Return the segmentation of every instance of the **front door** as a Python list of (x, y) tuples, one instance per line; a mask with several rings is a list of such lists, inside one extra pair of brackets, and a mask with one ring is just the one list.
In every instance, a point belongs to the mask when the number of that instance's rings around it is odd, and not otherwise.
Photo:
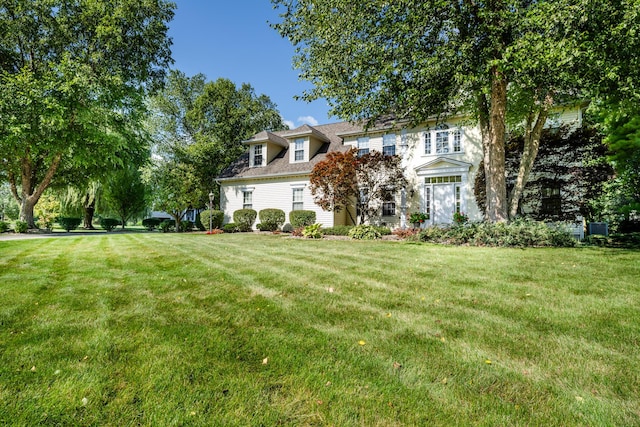
[(437, 184), (433, 185), (433, 206), (432, 211), (433, 217), (432, 222), (435, 224), (447, 224), (452, 222), (453, 216), (455, 209), (455, 185), (450, 184)]

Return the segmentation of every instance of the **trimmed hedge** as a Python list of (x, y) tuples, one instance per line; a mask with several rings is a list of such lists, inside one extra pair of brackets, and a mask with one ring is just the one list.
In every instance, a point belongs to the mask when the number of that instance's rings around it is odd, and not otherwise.
[(240, 231), (237, 224), (233, 223), (228, 223), (223, 226), (223, 231), (226, 233), (233, 233), (238, 232)]
[(82, 222), (82, 218), (72, 217), (59, 217), (57, 221), (60, 226), (68, 232), (77, 229), (78, 227)]
[(242, 209), (236, 210), (233, 214), (233, 219), (240, 231), (247, 232), (252, 230), (252, 226), (255, 221), (257, 216), (257, 212), (253, 209)]
[(142, 224), (148, 231), (152, 231), (160, 225), (161, 221), (159, 218), (155, 218), (151, 217), (153, 218), (146, 218), (142, 220)]
[(289, 220), (293, 228), (297, 228), (312, 225), (316, 222), (316, 215), (315, 211), (305, 210), (296, 210), (289, 213)]
[(161, 222), (159, 226), (160, 230), (164, 233), (169, 232), (173, 230), (175, 226), (175, 221), (173, 220), (165, 220)]
[(263, 231), (275, 231), (280, 229), (283, 225), (285, 221), (285, 212), (280, 209), (264, 209), (259, 212), (260, 225), (259, 229)]
[(208, 230), (209, 226), (210, 216), (212, 216), (212, 228), (217, 229), (221, 228), (224, 218), (224, 212), (220, 210), (215, 210), (211, 211), (207, 209), (202, 211), (199, 215), (200, 221), (204, 229)]
[(102, 228), (109, 232), (113, 230), (118, 226), (121, 225), (121, 221), (117, 219), (111, 218), (101, 218), (100, 220), (100, 224)]

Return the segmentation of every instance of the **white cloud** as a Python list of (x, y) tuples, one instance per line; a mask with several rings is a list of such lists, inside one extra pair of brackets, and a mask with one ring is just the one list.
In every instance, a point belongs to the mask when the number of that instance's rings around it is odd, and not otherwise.
[(300, 125), (305, 124), (307, 124), (311, 126), (316, 126), (320, 123), (312, 116), (302, 116), (297, 118), (297, 120)]
[(284, 124), (288, 126), (289, 129), (294, 129), (296, 127), (293, 121), (283, 119)]

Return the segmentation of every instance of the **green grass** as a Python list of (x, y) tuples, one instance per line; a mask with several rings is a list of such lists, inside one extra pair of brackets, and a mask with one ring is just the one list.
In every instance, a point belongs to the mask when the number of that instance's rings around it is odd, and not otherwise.
[(317, 425), (356, 426), (447, 425), (640, 425), (640, 251), (603, 248), (553, 249), (499, 249), (439, 246), (393, 242), (313, 241), (265, 235), (143, 234), (105, 234), (0, 242), (0, 425), (222, 425), (226, 426)]

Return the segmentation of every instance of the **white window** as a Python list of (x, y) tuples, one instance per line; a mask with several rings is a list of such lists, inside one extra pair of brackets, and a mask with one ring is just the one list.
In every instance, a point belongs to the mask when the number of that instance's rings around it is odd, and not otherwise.
[(425, 132), (424, 135), (425, 155), (430, 155), (432, 151), (431, 133), (429, 132)]
[(304, 144), (305, 140), (303, 138), (299, 138), (294, 140), (294, 159), (296, 162), (299, 161), (304, 161)]
[(263, 165), (263, 146), (261, 145), (256, 145), (254, 146), (253, 155), (253, 165), (254, 167)]
[(396, 141), (396, 137), (395, 133), (389, 133), (391, 134), (387, 134), (383, 135), (383, 154), (391, 156), (395, 155), (396, 151), (396, 146), (395, 148)]
[(453, 151), (454, 153), (458, 153), (462, 151), (461, 137), (462, 135), (460, 130), (458, 129), (453, 132)]
[(449, 130), (448, 126), (443, 124), (444, 125), (439, 125), (436, 129), (436, 135), (435, 133), (436, 141), (436, 154), (444, 154), (449, 153)]
[(425, 187), (425, 207), (424, 211), (427, 217), (427, 219), (430, 219), (431, 207), (431, 187)]
[(360, 157), (369, 153), (369, 137), (360, 137), (357, 139), (358, 157)]
[(292, 210), (303, 210), (304, 208), (303, 199), (304, 193), (304, 189), (302, 188), (293, 188), (292, 206)]
[(252, 191), (243, 191), (243, 209), (252, 209)]

